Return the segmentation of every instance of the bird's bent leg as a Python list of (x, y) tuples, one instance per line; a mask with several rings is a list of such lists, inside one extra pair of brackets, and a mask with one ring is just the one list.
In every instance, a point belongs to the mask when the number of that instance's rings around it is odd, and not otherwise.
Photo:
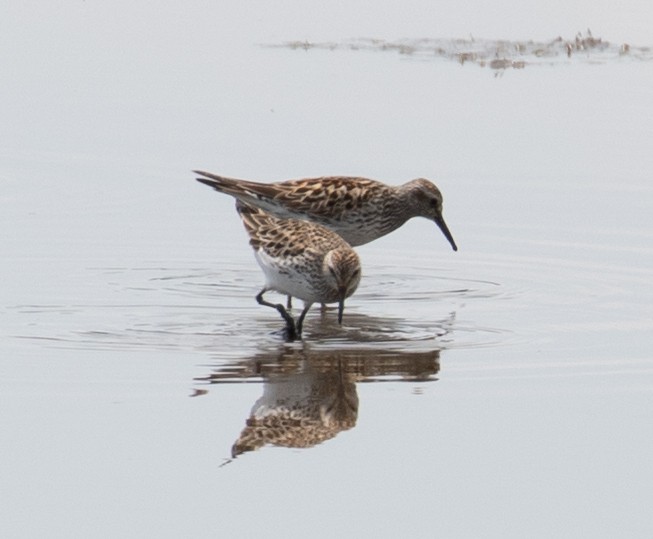
[(269, 289), (263, 288), (256, 297), (257, 302), (262, 305), (274, 308), (279, 312), (286, 323), (286, 327), (289, 340), (294, 340), (302, 333), (296, 329), (294, 320), (290, 314), (286, 310), (283, 305), (269, 302), (263, 299), (263, 294)]

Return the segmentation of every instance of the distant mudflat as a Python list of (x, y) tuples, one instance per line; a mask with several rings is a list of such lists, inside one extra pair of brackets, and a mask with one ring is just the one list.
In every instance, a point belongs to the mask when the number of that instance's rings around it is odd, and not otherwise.
[(615, 44), (594, 36), (589, 29), (586, 34), (579, 33), (571, 39), (557, 37), (548, 41), (525, 41), (478, 39), (471, 36), (465, 39), (443, 39), (435, 38), (403, 39), (391, 41), (373, 38), (356, 38), (335, 42), (287, 41), (279, 44), (265, 45), (269, 47), (297, 49), (308, 51), (312, 49), (362, 51), (388, 51), (423, 60), (436, 59), (445, 59), (464, 64), (470, 63), (496, 70), (521, 69), (529, 65), (549, 65), (574, 61), (597, 63), (605, 63), (621, 58), (630, 58), (647, 62), (653, 58), (653, 47), (634, 46), (628, 43)]

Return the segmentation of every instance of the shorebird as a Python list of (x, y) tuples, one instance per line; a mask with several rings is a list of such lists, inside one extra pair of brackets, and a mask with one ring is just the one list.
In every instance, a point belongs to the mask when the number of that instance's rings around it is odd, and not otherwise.
[(342, 361), (318, 365), (311, 361), (313, 357), (302, 350), (299, 355), (303, 356), (301, 372), (283, 372), (264, 375), (263, 395), (253, 405), (245, 427), (232, 447), (232, 458), (267, 445), (294, 448), (310, 448), (322, 443), (355, 426), (357, 419), (359, 403), (355, 381), (355, 373), (347, 371), (347, 363)]
[(443, 197), (438, 188), (427, 179), (419, 178), (398, 186), (390, 186), (374, 180), (356, 177), (327, 177), (293, 180), (267, 184), (228, 178), (202, 171), (194, 171), (201, 177), (196, 179), (220, 192), (228, 194), (249, 205), (258, 207), (280, 218), (307, 219), (325, 226), (338, 234), (353, 247), (365, 244), (381, 237), (399, 228), (408, 220), (414, 217), (423, 217), (435, 221), (455, 252), (457, 246), (443, 218)]
[[(303, 220), (279, 218), (237, 200), (236, 207), (248, 234), (255, 257), (265, 276), (265, 285), (256, 297), (257, 303), (276, 309), (285, 321), (288, 341), (301, 338), (304, 318), (313, 303), (338, 303), (338, 323), (342, 323), (345, 299), (354, 293), (361, 279), (361, 267), (359, 257), (344, 239), (332, 231), (318, 224)], [(305, 306), (296, 322), (283, 306), (266, 301), (262, 295), (270, 289), (302, 300)]]

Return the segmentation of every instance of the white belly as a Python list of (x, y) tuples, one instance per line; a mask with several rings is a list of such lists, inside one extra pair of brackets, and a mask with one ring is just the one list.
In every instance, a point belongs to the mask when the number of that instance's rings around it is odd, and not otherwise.
[(269, 257), (262, 249), (254, 252), (257, 261), (262, 269), (265, 276), (266, 288), (297, 298), (309, 303), (322, 302), (317, 292), (312, 284), (318, 276), (312, 277), (303, 272), (298, 271), (292, 265), (279, 263), (279, 260)]

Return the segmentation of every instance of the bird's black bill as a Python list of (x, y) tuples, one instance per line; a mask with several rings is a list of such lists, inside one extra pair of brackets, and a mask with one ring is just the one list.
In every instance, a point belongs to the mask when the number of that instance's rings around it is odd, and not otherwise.
[(338, 323), (342, 325), (342, 321), (344, 309), (344, 298), (343, 298), (339, 301), (338, 308)]
[(438, 216), (440, 217), (435, 219), (435, 222), (451, 245), (454, 251), (458, 250), (457, 246), (450, 231), (449, 230), (442, 216)]

